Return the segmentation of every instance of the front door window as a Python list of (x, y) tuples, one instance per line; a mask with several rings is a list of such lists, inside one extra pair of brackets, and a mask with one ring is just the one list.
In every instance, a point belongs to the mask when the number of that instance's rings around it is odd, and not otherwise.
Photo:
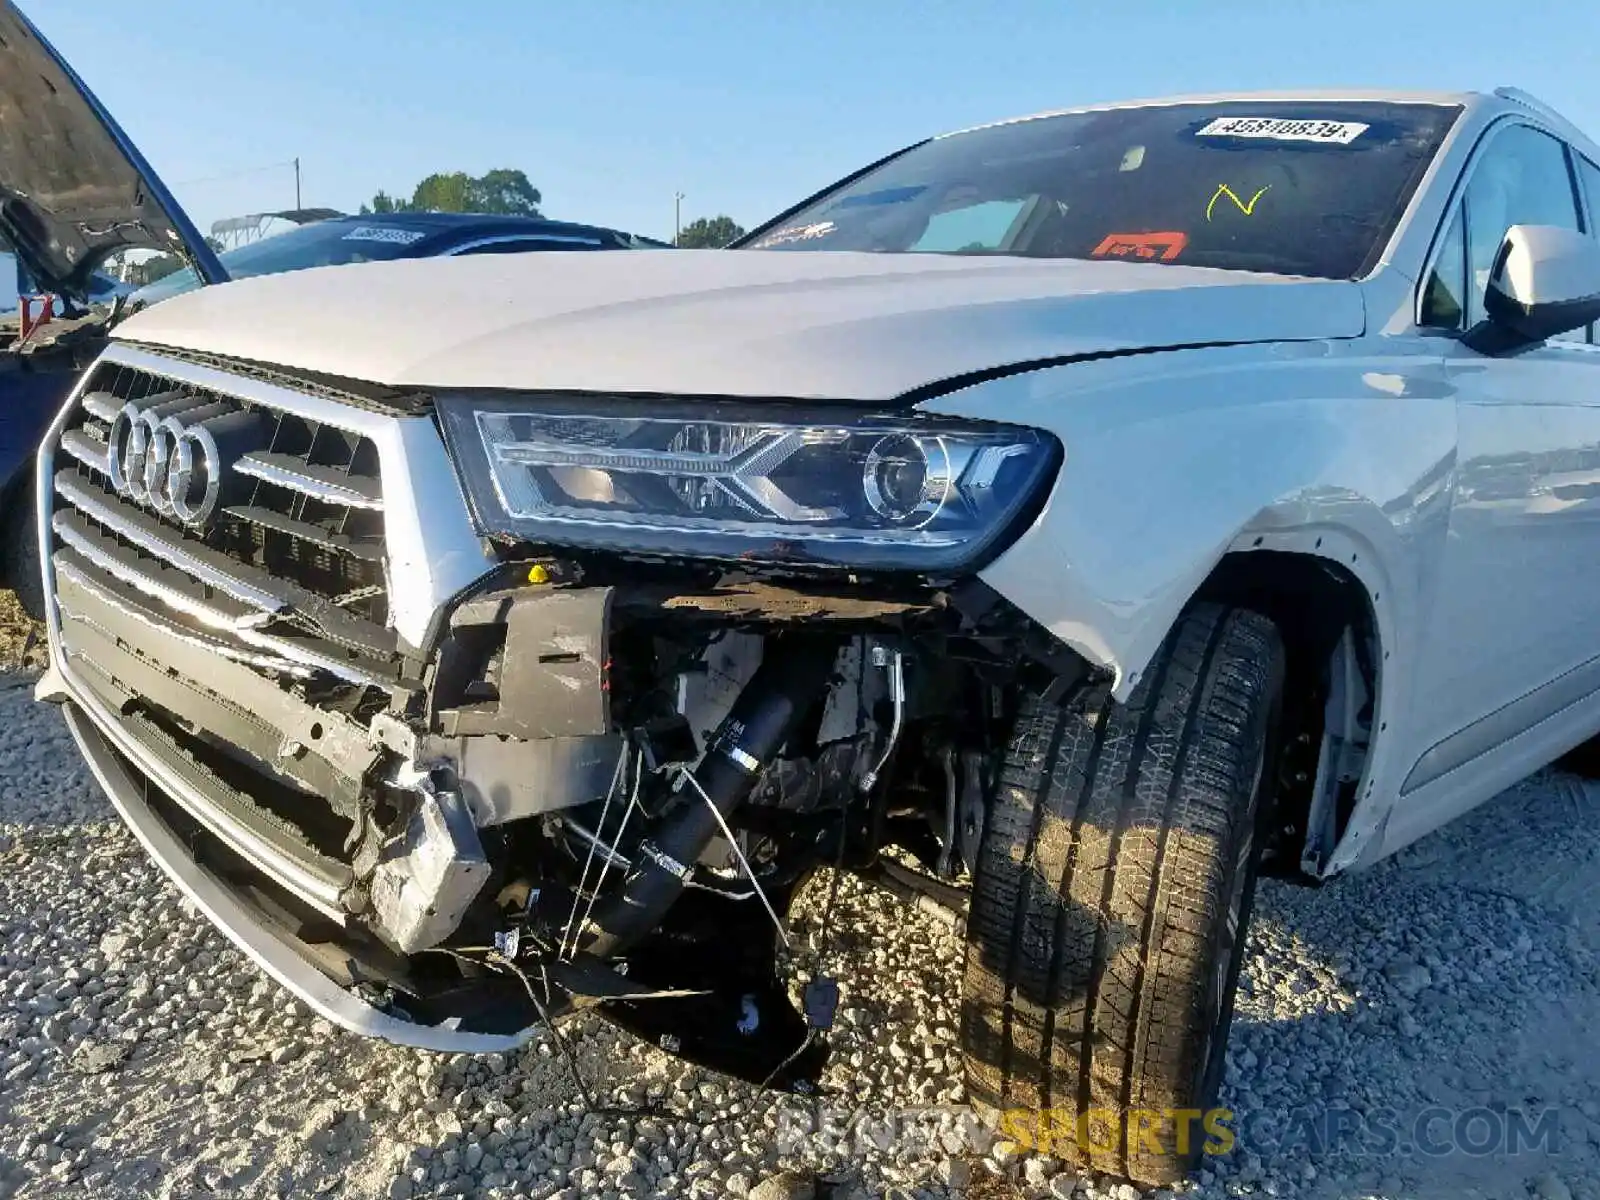
[[(1511, 126), (1495, 136), (1487, 152), (1475, 167), (1466, 194), (1469, 325), (1482, 319), (1486, 288), (1506, 233), (1512, 225), (1551, 225), (1577, 230), (1583, 228), (1565, 146), (1553, 137), (1526, 126)], [(1585, 330), (1580, 329), (1552, 340), (1585, 341)]]

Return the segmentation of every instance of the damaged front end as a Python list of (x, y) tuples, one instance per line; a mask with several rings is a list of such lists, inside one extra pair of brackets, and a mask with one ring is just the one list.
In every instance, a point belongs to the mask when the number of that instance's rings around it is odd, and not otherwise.
[[(636, 553), (575, 531), (568, 547), (483, 519), (486, 496), (526, 516), (560, 488), (613, 505), (611, 525), (626, 526), (616, 477), (604, 478), (592, 457), (596, 431), (565, 415), (536, 430), (501, 412), (440, 413), (484, 540), (456, 535), (446, 556), (429, 528), (470, 523), (460, 493), (424, 492), (444, 450), (430, 411), (375, 392), (340, 394), (229, 364), (198, 363), (117, 347), (86, 378), (40, 455), (42, 535), (49, 550), (53, 663), (40, 694), (62, 701), (91, 766), (152, 854), (233, 938), (322, 1013), (361, 1031), (450, 1050), (506, 1048), (538, 1023), (587, 1005), (674, 1053), (770, 1086), (807, 1089), (821, 1070), (832, 992), (819, 980), (797, 1012), (785, 986), (786, 913), (799, 887), (821, 866), (856, 870), (904, 895), (959, 905), (958, 879), (973, 862), (997, 756), (1019, 696), (1064, 689), (1086, 675), (1084, 664), (962, 570), (904, 570), (896, 539), (876, 534), (874, 570), (840, 572), (843, 535), (806, 561), (740, 563), (740, 555), (684, 555), (687, 521), (667, 531), (661, 553)], [(820, 459), (803, 483), (771, 481), (798, 447), (862, 442), (869, 500), (887, 506), (908, 457), (901, 429), (794, 434), (761, 426), (713, 468), (680, 429), (648, 430), (625, 457), (635, 492), (650, 469), (717, 483), (744, 510), (782, 506), (826, 476)], [(911, 498), (970, 485), (975, 512), (1024, 452), (988, 434), (920, 472)], [(462, 434), (485, 429), (477, 448), (528, 475), (474, 474)], [(895, 518), (942, 554), (941, 526), (909, 509)], [(405, 574), (408, 544), (457, 573)], [(713, 515), (718, 503), (699, 491), (694, 511)]]
[(511, 566), (509, 587), (493, 586), (457, 607), (439, 651), (425, 756), (452, 765), (477, 819), (501, 841), (503, 869), (451, 940), (491, 945), (553, 985), (556, 1005), (601, 1000), (608, 1015), (651, 1040), (729, 1073), (779, 1086), (813, 1078), (824, 1057), (820, 1045), (800, 1054), (808, 1023), (791, 1007), (779, 968), (787, 907), (801, 884), (821, 865), (869, 871), (888, 845), (902, 846), (950, 879), (971, 857), (982, 822), (983, 768), (997, 749), (1017, 679), (1032, 673), (1039, 687), (1060, 679), (1059, 664), (1036, 661), (1025, 624), (993, 597), (977, 612), (978, 589), (856, 588), (850, 596), (734, 575), (598, 560), (579, 572), (569, 563), (539, 561)]

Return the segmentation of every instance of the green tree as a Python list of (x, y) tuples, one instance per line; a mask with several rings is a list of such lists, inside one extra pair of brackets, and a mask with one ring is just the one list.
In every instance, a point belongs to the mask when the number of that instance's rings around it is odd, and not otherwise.
[(682, 228), (677, 243), (681, 248), (722, 248), (745, 234), (746, 230), (724, 214), (711, 218), (698, 218)]
[(537, 217), (541, 215), (539, 207), (542, 200), (541, 192), (531, 184), (524, 172), (518, 169), (501, 168), (488, 171), (482, 176), (469, 180), (468, 195), (474, 212), (521, 215)]
[(363, 204), (359, 210), (361, 215), (382, 214), (409, 211), (411, 207), (410, 202), (390, 196), (387, 192), (380, 190), (374, 196), (370, 204)]
[(429, 175), (416, 185), (409, 200), (390, 195), (382, 189), (360, 209), (361, 214), (384, 214), (414, 211), (427, 212), (468, 212), (540, 216), (541, 194), (521, 169), (497, 168), (475, 178), (464, 172), (439, 172)]
[(132, 269), (140, 275), (139, 283), (152, 283), (173, 273), (185, 265), (183, 260), (176, 255), (166, 254), (156, 254), (134, 265)]
[(472, 189), (473, 179), (464, 172), (432, 173), (416, 185), (410, 207), (416, 211), (457, 213), (474, 211), (472, 204)]

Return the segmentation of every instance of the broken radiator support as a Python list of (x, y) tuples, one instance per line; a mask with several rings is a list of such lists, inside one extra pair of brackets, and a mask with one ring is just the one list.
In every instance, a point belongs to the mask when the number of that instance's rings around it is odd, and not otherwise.
[[(835, 665), (835, 646), (808, 640), (769, 643), (766, 656), (717, 730), (692, 778), (706, 799), (726, 819), (748, 798), (764, 768), (771, 763), (822, 694)], [(599, 958), (615, 958), (656, 927), (683, 890), (690, 872), (719, 829), (719, 821), (691, 784), (682, 793), (684, 808), (665, 818), (640, 847), (639, 860), (616, 896), (598, 907), (593, 920), (601, 931), (583, 949)]]

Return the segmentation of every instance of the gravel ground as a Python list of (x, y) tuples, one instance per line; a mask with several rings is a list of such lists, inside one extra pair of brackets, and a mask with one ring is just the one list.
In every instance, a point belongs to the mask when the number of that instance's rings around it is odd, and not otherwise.
[(42, 626), (32, 620), (22, 611), (11, 591), (0, 587), (0, 671), (12, 671), (22, 667), (42, 668), (46, 660), (45, 636)]
[[(944, 926), (847, 881), (841, 891), (831, 963), (846, 987), (826, 1101), (770, 1097), (682, 1064), (593, 1020), (568, 1026), (589, 1086), (611, 1102), (656, 1106), (658, 1116), (586, 1115), (555, 1047), (543, 1038), (515, 1057), (451, 1058), (361, 1041), (311, 1017), (188, 909), (115, 818), (81, 766), (56, 711), (31, 703), (27, 676), (0, 673), (0, 1198), (66, 1196), (746, 1196), (767, 1200), (808, 1196), (1137, 1197), (1142, 1193), (995, 1140), (962, 1115), (955, 1033), (960, 944)], [(1600, 1058), (1591, 1047), (1600, 1007), (1600, 931), (1589, 895), (1600, 883), (1600, 789), (1552, 772), (1533, 779), (1395, 860), (1317, 891), (1265, 883), (1251, 939), (1223, 1104), (1236, 1114), (1239, 1144), (1179, 1191), (1191, 1196), (1599, 1198)], [(1550, 1144), (1524, 1153), (1363, 1153), (1350, 1142), (1319, 1146), (1305, 1121), (1328, 1111), (1410, 1132), (1415, 1114), (1477, 1112), (1480, 1132), (1507, 1111), (1548, 1108)], [(811, 934), (821, 888), (803, 906), (799, 926)], [(0, 664), (15, 662), (19, 641), (0, 641)], [(1451, 1127), (1448, 1117), (1431, 1127), (1436, 1144)]]

